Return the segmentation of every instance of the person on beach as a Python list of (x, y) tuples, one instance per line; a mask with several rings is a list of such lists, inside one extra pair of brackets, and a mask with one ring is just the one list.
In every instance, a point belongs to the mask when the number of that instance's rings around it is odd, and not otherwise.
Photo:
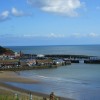
[(51, 92), (50, 96), (50, 100), (56, 100), (54, 93), (55, 92)]

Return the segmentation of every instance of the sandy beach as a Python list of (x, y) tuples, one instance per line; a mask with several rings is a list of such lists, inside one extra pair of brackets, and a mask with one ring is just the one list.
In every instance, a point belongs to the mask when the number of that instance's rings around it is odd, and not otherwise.
[(7, 82), (14, 82), (25, 83), (29, 84), (27, 83), (31, 84), (34, 83), (38, 83), (38, 81), (26, 78), (22, 77), (19, 75), (18, 76), (18, 72), (6, 71), (0, 71), (0, 81)]
[[(15, 82), (27, 84), (32, 84), (37, 83), (38, 85), (39, 81), (26, 78), (20, 76), (18, 72), (6, 71), (0, 71), (0, 90), (5, 90), (3, 91), (8, 90), (12, 92), (16, 92), (15, 91), (22, 93), (26, 93), (27, 94), (32, 93), (32, 95), (34, 95), (42, 97), (49, 98), (49, 95), (41, 93), (39, 93), (31, 91), (17, 87), (10, 85), (4, 82)], [(60, 97), (60, 100), (70, 100), (72, 99), (68, 99), (66, 98)]]
[(17, 91), (15, 92), (26, 93), (27, 94), (32, 93), (32, 94), (37, 96), (48, 97), (48, 95), (40, 93), (38, 93), (27, 90), (17, 87), (10, 85), (4, 82), (14, 82), (19, 83), (30, 84), (34, 84), (35, 83), (36, 84), (37, 83), (38, 85), (39, 81), (34, 80), (22, 77), (17, 73), (19, 72), (5, 71), (0, 71), (0, 90), (3, 91), (1, 90), (8, 91), (8, 89), (11, 93), (13, 90), (13, 92)]

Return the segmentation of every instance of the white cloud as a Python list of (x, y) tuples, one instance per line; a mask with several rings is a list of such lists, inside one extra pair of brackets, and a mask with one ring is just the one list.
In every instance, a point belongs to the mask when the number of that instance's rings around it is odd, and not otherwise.
[(95, 33), (91, 32), (91, 33), (84, 34), (80, 33), (75, 33), (70, 35), (71, 37), (82, 38), (88, 38), (86, 37), (91, 38), (95, 38), (100, 37), (100, 34)]
[(60, 38), (65, 39), (66, 37), (66, 39), (70, 38), (77, 39), (75, 38), (80, 39), (84, 39), (82, 38), (86, 39), (84, 38), (91, 38), (89, 39), (94, 38), (95, 39), (100, 38), (100, 34), (99, 33), (95, 33), (91, 32), (93, 33), (89, 33), (85, 34), (87, 33), (81, 34), (83, 33), (78, 33), (64, 34), (53, 33), (47, 34), (42, 35), (44, 34), (33, 34), (35, 33), (27, 34), (0, 34), (0, 37), (6, 37), (19, 38), (31, 38), (29, 39), (34, 38), (48, 38), (46, 39), (50, 38), (52, 39), (56, 38), (54, 39)]
[(17, 17), (26, 16), (30, 16), (32, 14), (26, 13), (25, 13), (21, 10), (17, 10), (14, 6), (11, 11), (12, 14)]
[(78, 14), (76, 10), (77, 10), (77, 9), (82, 7), (82, 2), (81, 4), (80, 0), (28, 0), (28, 3), (34, 5), (32, 6), (38, 7), (42, 10), (48, 12), (50, 12), (64, 15), (73, 17), (74, 16), (78, 16)]
[(99, 37), (100, 35), (100, 34), (94, 33), (93, 32), (88, 34), (90, 37)]
[(24, 12), (22, 11), (18, 11), (16, 8), (12, 8), (12, 11), (11, 11), (14, 16), (24, 16)]
[(62, 38), (67, 37), (63, 34), (61, 34), (49, 33), (51, 34), (47, 34), (46, 37), (53, 38)]
[(59, 34), (51, 33), (49, 34), (44, 34), (46, 35), (40, 34), (24, 34), (19, 36), (23, 37), (28, 38), (40, 37), (44, 38), (42, 37), (47, 38), (63, 38), (67, 36), (63, 34)]
[(43, 34), (45, 35), (41, 34), (36, 34), (32, 33), (30, 34), (0, 34), (1, 37), (10, 37), (23, 38), (63, 38), (67, 37), (67, 35), (61, 34), (49, 33), (51, 34)]
[(31, 13), (24, 13), (24, 12), (20, 10), (20, 11), (13, 7), (10, 11), (7, 10), (2, 12), (1, 14), (0, 12), (0, 22), (7, 20), (11, 18), (11, 14), (14, 16), (18, 17), (25, 16), (31, 16), (33, 14)]
[(3, 11), (0, 15), (0, 21), (4, 21), (8, 19), (9, 17), (9, 11)]
[(63, 38), (100, 38), (100, 34), (98, 33), (90, 32), (92, 33), (78, 33), (64, 34), (56, 34), (52, 33), (47, 35), (47, 37), (56, 38), (60, 38), (58, 37)]

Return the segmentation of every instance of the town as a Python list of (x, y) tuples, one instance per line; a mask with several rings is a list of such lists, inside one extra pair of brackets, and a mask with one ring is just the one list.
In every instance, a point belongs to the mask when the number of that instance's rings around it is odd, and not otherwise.
[(24, 54), (24, 53), (20, 51), (19, 53), (17, 52), (12, 52), (14, 53), (10, 52), (6, 53), (0, 55), (0, 70), (8, 70), (12, 71), (11, 70), (15, 71), (20, 70), (24, 70), (39, 69), (54, 68), (56, 68), (60, 66), (71, 65), (73, 63), (84, 63), (88, 64), (86, 63), (93, 64), (100, 64), (100, 59), (99, 57), (95, 57), (80, 55), (51, 55), (35, 54)]
[(33, 69), (37, 69), (52, 68), (57, 68), (57, 66), (60, 66), (67, 65), (71, 64), (70, 60), (55, 58), (51, 57), (47, 57), (44, 55), (40, 54), (36, 55), (32, 54), (23, 54), (20, 50), (20, 53), (15, 52), (13, 55), (12, 53), (0, 55), (0, 70), (24, 70)]

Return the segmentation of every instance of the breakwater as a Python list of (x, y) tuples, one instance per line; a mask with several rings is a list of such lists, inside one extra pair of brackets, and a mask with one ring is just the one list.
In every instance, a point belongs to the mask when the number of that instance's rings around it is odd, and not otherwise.
[(61, 54), (63, 55), (59, 54), (54, 54), (56, 55), (52, 54), (54, 55), (49, 54), (51, 55), (48, 54), (46, 55), (45, 56), (45, 57), (49, 57), (62, 58), (75, 58), (73, 59), (77, 58), (81, 58), (79, 59), (85, 58), (83, 59), (88, 59), (92, 56), (82, 55), (67, 55)]
[(80, 55), (45, 55), (45, 57), (54, 58), (60, 58), (61, 59), (68, 58), (66, 59), (71, 61), (71, 63), (82, 63), (80, 62), (87, 64), (100, 64), (100, 57), (94, 56)]
[(100, 60), (84, 60), (84, 63), (89, 64), (100, 64)]

